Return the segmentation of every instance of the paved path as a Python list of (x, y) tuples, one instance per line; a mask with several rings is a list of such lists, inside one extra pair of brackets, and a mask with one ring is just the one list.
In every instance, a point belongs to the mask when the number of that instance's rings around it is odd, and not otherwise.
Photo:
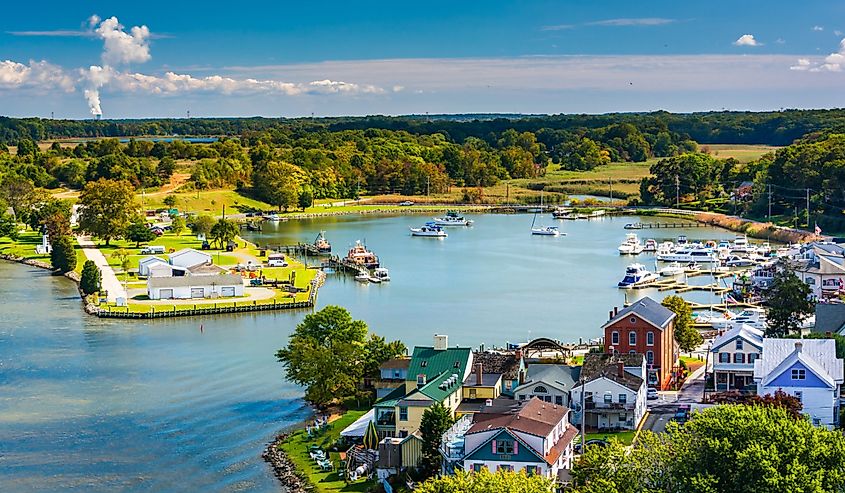
[(127, 299), (127, 294), (112, 268), (108, 263), (105, 257), (89, 237), (77, 236), (77, 242), (81, 247), (87, 259), (92, 261), (100, 268), (102, 277), (101, 285), (108, 293), (108, 301), (113, 302), (119, 297)]

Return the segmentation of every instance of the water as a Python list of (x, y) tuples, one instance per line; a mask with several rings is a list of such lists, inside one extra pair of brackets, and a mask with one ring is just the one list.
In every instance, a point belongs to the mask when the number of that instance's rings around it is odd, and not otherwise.
[[(0, 491), (265, 491), (280, 491), (278, 485), (259, 455), (274, 433), (307, 417), (299, 388), (283, 380), (273, 352), (284, 344), (304, 311), (141, 322), (97, 319), (83, 314), (73, 283), (26, 266), (0, 262), (0, 464)], [(391, 270), (391, 283), (364, 286), (342, 275), (330, 275), (318, 298), (319, 305), (342, 304), (379, 334), (404, 340), (407, 345), (430, 343), (433, 332), (448, 333), (452, 344), (499, 344), (545, 335), (565, 341), (596, 337), (609, 309), (622, 304), (625, 294), (614, 287), (631, 259), (618, 256), (615, 249), (626, 233), (621, 227), (635, 217), (559, 223), (568, 237), (536, 237), (529, 234), (531, 215), (477, 215), (475, 227), (449, 229), (450, 237), (443, 241), (407, 236), (407, 227), (425, 222), (425, 216), (346, 216), (277, 224), (252, 238), (261, 243), (309, 242), (322, 229), (339, 253), (356, 239), (364, 239)], [(640, 237), (686, 235), (691, 238), (732, 238), (732, 233), (706, 228), (642, 231)], [(689, 296), (701, 302), (713, 299), (706, 292)], [(637, 259), (652, 267), (648, 256)]]

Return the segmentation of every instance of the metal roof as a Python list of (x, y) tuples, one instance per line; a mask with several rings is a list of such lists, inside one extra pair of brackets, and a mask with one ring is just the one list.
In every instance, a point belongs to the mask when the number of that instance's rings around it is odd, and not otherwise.
[(635, 315), (654, 326), (661, 329), (665, 328), (669, 322), (676, 317), (675, 313), (649, 297), (645, 297), (634, 302), (630, 305), (621, 310), (612, 318), (602, 326), (602, 329), (630, 315)]

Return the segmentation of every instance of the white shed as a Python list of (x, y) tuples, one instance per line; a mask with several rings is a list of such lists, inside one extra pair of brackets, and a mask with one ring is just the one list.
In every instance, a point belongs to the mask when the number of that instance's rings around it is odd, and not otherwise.
[(185, 268), (189, 268), (198, 265), (212, 262), (212, 255), (190, 248), (186, 248), (169, 255), (169, 262), (171, 265)]
[(138, 273), (141, 276), (149, 276), (151, 267), (159, 265), (164, 265), (169, 267), (166, 261), (160, 257), (152, 256), (142, 258), (139, 262), (139, 266)]
[(223, 274), (215, 276), (150, 277), (147, 281), (148, 295), (151, 300), (168, 299), (184, 299), (217, 298), (244, 296), (244, 286), (242, 277), (234, 274)]

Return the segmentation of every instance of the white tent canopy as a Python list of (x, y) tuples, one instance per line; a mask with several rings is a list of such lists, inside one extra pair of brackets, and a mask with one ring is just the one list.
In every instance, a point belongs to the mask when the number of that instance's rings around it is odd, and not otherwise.
[(350, 425), (339, 434), (344, 437), (363, 437), (369, 424), (369, 422), (373, 420), (374, 416), (374, 409), (371, 409)]

